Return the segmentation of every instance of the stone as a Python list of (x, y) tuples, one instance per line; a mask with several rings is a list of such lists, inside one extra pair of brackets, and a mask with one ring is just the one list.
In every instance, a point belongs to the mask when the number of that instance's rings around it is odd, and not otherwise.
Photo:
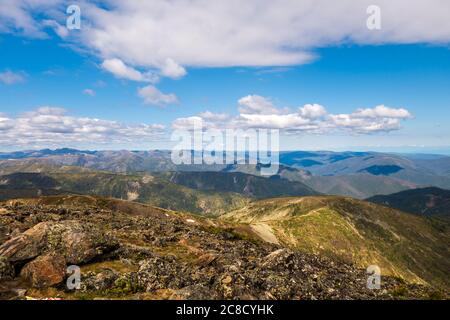
[(63, 256), (56, 254), (53, 253), (40, 256), (34, 260), (26, 264), (21, 271), (21, 277), (30, 282), (33, 287), (38, 288), (43, 288), (52, 286), (60, 283), (64, 280), (66, 272), (66, 262)]
[(231, 283), (232, 281), (232, 277), (228, 275), (226, 276), (222, 279), (222, 283), (226, 285)]
[(27, 230), (18, 236), (9, 240), (0, 247), (0, 255), (6, 257), (9, 262), (13, 263), (30, 260), (46, 252), (52, 251), (61, 253), (69, 264), (76, 264), (85, 263), (100, 255), (117, 247), (117, 244), (113, 238), (105, 234), (93, 225), (73, 220), (68, 220), (60, 222), (42, 222)]
[(194, 285), (191, 285), (175, 291), (173, 293), (169, 298), (175, 300), (205, 300), (218, 299), (217, 293), (205, 286), (198, 284)]
[(27, 291), (28, 290), (24, 289), (18, 288), (20, 289), (14, 289), (13, 291), (17, 296), (17, 297), (21, 298), (25, 297)]
[(264, 261), (262, 265), (262, 267), (271, 269), (275, 269), (281, 267), (281, 268), (285, 268), (290, 266), (294, 255), (292, 251), (288, 249), (279, 249), (275, 251), (266, 256), (263, 260)]
[(139, 286), (145, 287), (147, 292), (150, 292), (155, 290), (168, 288), (173, 289), (178, 289), (190, 285), (189, 281), (183, 273), (179, 264), (166, 258), (161, 258), (155, 257), (140, 262), (140, 265), (138, 275)]
[(119, 273), (114, 270), (110, 269), (105, 269), (98, 273), (90, 275), (84, 279), (83, 278), (82, 285), (82, 290), (85, 291), (93, 290), (94, 291), (101, 291), (106, 290), (112, 287), (119, 276)]
[(207, 253), (202, 255), (197, 259), (196, 264), (199, 266), (204, 267), (209, 265), (213, 263), (218, 257), (218, 256), (214, 254)]
[(43, 252), (46, 246), (46, 236), (49, 229), (49, 223), (43, 223), (38, 224), (32, 228), (29, 229), (23, 233), (9, 240), (0, 246), (0, 256), (6, 257), (11, 263), (29, 260), (34, 258)]
[(9, 263), (6, 257), (4, 257), (0, 256), (0, 280), (10, 279), (14, 277), (14, 270), (13, 266)]

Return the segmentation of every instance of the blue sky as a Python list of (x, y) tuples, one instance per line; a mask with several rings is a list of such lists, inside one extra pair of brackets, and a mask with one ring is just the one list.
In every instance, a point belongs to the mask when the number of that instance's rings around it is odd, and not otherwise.
[[(54, 113), (68, 118), (60, 123), (70, 123), (70, 130), (58, 128), (54, 141), (41, 131), (46, 129), (40, 122), (36, 141), (25, 133), (14, 143), (6, 143), (12, 139), (0, 139), (0, 149), (6, 150), (42, 147), (85, 147), (103, 149), (131, 148), (140, 149), (168, 147), (168, 134), (178, 119), (185, 119), (209, 111), (213, 114), (228, 114), (225, 123), (241, 123), (239, 109), (248, 106), (239, 100), (248, 96), (251, 103), (270, 103), (274, 111), (273, 117), (285, 121), (284, 115), (292, 114), (307, 104), (326, 108), (327, 116), (344, 114), (357, 119), (362, 117), (351, 116), (359, 109), (373, 109), (381, 104), (392, 110), (405, 110), (409, 115), (367, 119), (383, 126), (373, 131), (367, 129), (371, 122), (348, 126), (325, 130), (321, 126), (313, 130), (307, 130), (283, 123), (280, 128), (291, 132), (282, 136), (281, 149), (366, 150), (450, 153), (450, 104), (450, 54), (448, 41), (411, 43), (361, 43), (357, 41), (322, 43), (308, 48), (309, 60), (281, 65), (264, 62), (257, 66), (246, 67), (244, 63), (224, 62), (225, 66), (210, 66), (210, 62), (190, 63), (175, 63), (175, 67), (166, 72), (164, 68), (147, 62), (136, 62), (133, 56), (99, 53), (83, 39), (83, 29), (71, 31), (73, 38), (62, 36), (47, 28), (43, 37), (9, 29), (2, 33), (0, 27), (0, 114), (11, 123), (26, 123), (28, 130), (36, 130), (36, 125), (26, 119), (33, 111), (35, 119), (45, 118), (54, 111), (36, 112), (40, 107), (63, 108), (64, 112)], [(122, 129), (114, 129), (115, 138), (110, 141), (103, 135), (97, 144), (96, 139), (67, 136), (84, 118), (105, 120), (105, 127), (118, 122)], [(116, 59), (140, 75), (146, 72), (158, 73), (158, 81), (136, 80), (104, 65), (107, 60)], [(133, 127), (141, 124), (152, 125), (145, 140), (136, 139), (129, 133)], [(119, 139), (126, 125), (132, 127), (126, 134), (132, 142)], [(153, 90), (141, 94), (139, 90), (148, 86)], [(261, 109), (254, 113), (258, 115), (270, 115)], [(39, 18), (30, 11), (29, 15), (39, 23)], [(210, 125), (220, 127), (223, 123), (215, 122)], [(395, 122), (384, 128), (389, 119)], [(204, 61), (211, 61), (210, 56), (205, 56)], [(9, 134), (14, 135), (11, 124)]]

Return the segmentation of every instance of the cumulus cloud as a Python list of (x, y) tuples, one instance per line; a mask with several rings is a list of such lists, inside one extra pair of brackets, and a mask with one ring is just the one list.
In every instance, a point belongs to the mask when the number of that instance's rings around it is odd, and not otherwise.
[(133, 61), (139, 65), (162, 68), (168, 58), (183, 66), (276, 66), (308, 63), (314, 56), (310, 50), (326, 45), (350, 42), (365, 44), (433, 42), (448, 42), (450, 38), (450, 24), (448, 17), (444, 12), (450, 10), (450, 3), (438, 0), (412, 2), (405, 0), (395, 1), (381, 0), (377, 2), (382, 14), (382, 29), (374, 32), (366, 28), (367, 7), (374, 2), (367, 0), (344, 0), (331, 3), (325, 0), (311, 1), (261, 0), (248, 0), (243, 4), (241, 0), (219, 1), (189, 1), (177, 0), (168, 2), (162, 0), (145, 3), (136, 0), (123, 2), (114, 1), (114, 6), (103, 9), (88, 10), (87, 14), (92, 21), (91, 32), (84, 33), (84, 43), (96, 49), (104, 56), (115, 56), (127, 61)]
[(257, 95), (248, 95), (238, 100), (239, 108), (239, 112), (245, 114), (279, 114), (279, 109), (275, 108), (271, 101), (267, 98)]
[(139, 81), (155, 83), (158, 82), (158, 76), (150, 72), (144, 74), (137, 70), (131, 67), (126, 65), (122, 60), (116, 58), (112, 59), (105, 59), (101, 65), (103, 69), (111, 73), (118, 78), (135, 81)]
[(379, 117), (375, 118), (371, 117), (369, 118), (355, 117), (355, 114), (339, 114), (337, 115), (330, 115), (329, 122), (331, 127), (334, 128), (346, 129), (347, 131), (359, 133), (387, 132), (396, 130), (400, 129), (400, 118)]
[(149, 104), (160, 106), (179, 103), (178, 102), (178, 100), (175, 94), (165, 94), (163, 93), (154, 86), (153, 85), (149, 85), (138, 89), (138, 95), (142, 98), (144, 99), (144, 103)]
[(164, 134), (164, 126), (159, 124), (127, 124), (114, 121), (85, 117), (78, 117), (70, 116), (65, 109), (50, 107), (42, 107), (33, 111), (24, 113), (15, 117), (9, 117), (6, 115), (0, 115), (0, 146), (34, 146), (51, 145), (60, 144), (63, 140), (66, 144), (71, 143), (90, 143), (94, 141), (101, 144), (108, 144), (133, 142), (138, 141), (152, 141)]
[(288, 109), (275, 107), (269, 99), (255, 95), (250, 95), (238, 100), (238, 116), (233, 116), (222, 113), (218, 114), (207, 111), (191, 117), (176, 119), (172, 124), (173, 129), (183, 129), (188, 130), (192, 129), (195, 122), (201, 120), (205, 128), (223, 129), (227, 128), (234, 129), (260, 128), (271, 129), (280, 129), (287, 133), (299, 133), (303, 132), (321, 134), (339, 131), (345, 131), (350, 133), (365, 134), (400, 130), (402, 121), (412, 118), (410, 112), (403, 108), (392, 108), (382, 105), (377, 106), (373, 108), (359, 109), (349, 114), (331, 114), (320, 104), (307, 104), (299, 108), (297, 112), (293, 112)]
[(162, 66), (161, 69), (161, 75), (174, 79), (178, 79), (186, 75), (186, 70), (172, 59), (168, 58)]
[(317, 104), (307, 104), (298, 110), (300, 111), (300, 115), (304, 118), (311, 119), (315, 119), (323, 117), (328, 114), (327, 113), (326, 109), (322, 106)]
[[(382, 25), (380, 30), (369, 30), (366, 26), (368, 6), (374, 4), (372, 0), (343, 0), (339, 1), (319, 0), (230, 0), (226, 1), (180, 0), (129, 1), (105, 0), (100, 2), (79, 1), (82, 11), (83, 29), (76, 33), (70, 33), (68, 41), (72, 38), (103, 60), (119, 59), (127, 65), (146, 70), (158, 70), (161, 75), (176, 78), (183, 77), (186, 67), (254, 66), (275, 67), (304, 64), (315, 58), (314, 49), (342, 43), (371, 44), (390, 44), (421, 43), (448, 44), (450, 40), (449, 1), (435, 0), (422, 1), (396, 0), (378, 0), (375, 4), (381, 8)], [(40, 19), (59, 21), (62, 25), (66, 17), (55, 11), (65, 0), (4, 0), (0, 9), (0, 31), (24, 33), (28, 35), (42, 36), (45, 25)], [(129, 77), (139, 78), (136, 72), (131, 71)]]
[[(159, 80), (159, 76), (153, 72), (150, 71), (143, 73), (127, 65), (121, 60), (116, 58), (114, 59), (107, 59), (101, 64), (102, 68), (108, 71), (118, 78), (142, 82), (147, 82), (153, 84), (157, 83)], [(138, 95), (144, 99), (144, 103), (159, 106), (178, 103), (178, 100), (175, 94), (165, 94), (163, 93), (153, 85), (149, 85), (138, 89)], [(176, 64), (176, 63), (169, 59), (161, 72), (165, 76), (173, 78), (178, 78), (184, 76), (185, 72), (184, 68)]]
[(24, 82), (26, 78), (26, 74), (22, 71), (18, 72), (13, 72), (9, 70), (3, 71), (5, 72), (0, 73), (0, 82), (5, 83), (3, 84), (9, 85), (13, 84), (20, 83)]
[(257, 114), (241, 114), (239, 119), (235, 122), (239, 124), (244, 127), (257, 128), (263, 128), (286, 129), (292, 129), (299, 130), (310, 129), (309, 125), (312, 123), (307, 119), (303, 118), (297, 114)]
[[(192, 117), (179, 118), (172, 122), (172, 128), (176, 130), (190, 130), (194, 128), (195, 124), (205, 119), (200, 116), (190, 116)], [(216, 128), (217, 123), (213, 121), (214, 122), (211, 122), (209, 126), (205, 126), (208, 128), (212, 128), (210, 129)]]
[(409, 111), (403, 108), (395, 109), (390, 108), (383, 105), (379, 105), (372, 109), (358, 109), (353, 115), (353, 117), (360, 118), (396, 118), (405, 119), (413, 117), (409, 112)]
[(155, 84), (155, 83), (159, 82), (160, 75), (163, 76), (174, 79), (179, 79), (186, 75), (186, 70), (181, 66), (171, 59), (166, 59), (165, 63), (161, 67), (159, 74), (151, 70), (143, 73), (136, 69), (132, 67), (126, 65), (122, 60), (116, 58), (104, 60), (101, 65), (103, 69), (111, 73), (118, 78), (130, 80), (135, 81), (147, 82)]
[(199, 114), (199, 115), (202, 119), (215, 122), (222, 122), (227, 121), (230, 119), (230, 115), (229, 115), (225, 113), (215, 113), (210, 111), (206, 111)]

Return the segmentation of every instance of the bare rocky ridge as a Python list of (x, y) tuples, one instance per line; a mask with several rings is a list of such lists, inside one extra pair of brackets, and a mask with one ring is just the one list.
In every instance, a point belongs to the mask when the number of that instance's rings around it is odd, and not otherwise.
[[(35, 298), (56, 297), (67, 299), (119, 298), (142, 299), (354, 299), (441, 298), (446, 294), (427, 286), (406, 283), (402, 280), (390, 277), (383, 277), (381, 290), (367, 290), (367, 274), (353, 265), (311, 254), (305, 254), (262, 241), (251, 229), (245, 226), (203, 218), (124, 201), (82, 196), (57, 196), (34, 199), (8, 201), (0, 205), (0, 299), (15, 299), (30, 296)], [(81, 289), (74, 291), (66, 289), (64, 267), (74, 264), (80, 265), (82, 273)]]

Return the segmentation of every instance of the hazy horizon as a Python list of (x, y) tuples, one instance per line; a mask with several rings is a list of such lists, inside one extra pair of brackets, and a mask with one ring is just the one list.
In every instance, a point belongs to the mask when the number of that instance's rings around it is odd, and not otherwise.
[[(332, 152), (337, 153), (354, 152), (377, 153), (416, 155), (425, 155), (450, 156), (450, 147), (443, 149), (435, 148), (425, 149), (414, 149), (414, 147), (394, 148), (395, 149), (383, 148), (373, 148), (353, 147), (355, 148), (331, 149), (280, 149), (279, 152), (296, 152), (300, 151), (317, 152)], [(0, 153), (7, 153), (49, 150), (54, 151), (68, 149), (80, 151), (87, 151), (91, 152), (96, 151), (98, 152), (115, 151), (146, 152), (147, 151), (162, 151), (171, 152), (171, 148), (153, 148), (145, 149), (123, 148), (112, 149), (104, 148), (80, 148), (66, 147), (47, 148), (40, 148), (1, 150), (0, 148)]]

